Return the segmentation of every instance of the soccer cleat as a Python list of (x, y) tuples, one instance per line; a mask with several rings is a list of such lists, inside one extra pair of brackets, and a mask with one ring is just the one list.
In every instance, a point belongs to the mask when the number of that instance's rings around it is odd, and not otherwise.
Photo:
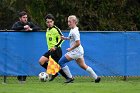
[(99, 83), (101, 80), (100, 76), (99, 78), (98, 76), (96, 80), (95, 78), (95, 83)]
[(74, 79), (75, 78), (70, 78), (66, 79), (67, 80), (63, 83), (73, 83)]
[(49, 81), (53, 81), (58, 75), (58, 73), (54, 74), (56, 75), (52, 75), (50, 79), (49, 80)]

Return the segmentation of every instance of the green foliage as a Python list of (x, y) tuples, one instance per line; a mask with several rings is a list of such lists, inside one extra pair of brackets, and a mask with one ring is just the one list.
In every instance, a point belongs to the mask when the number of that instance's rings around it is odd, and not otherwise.
[(26, 8), (28, 13), (30, 16), (32, 21), (41, 27), (43, 28), (41, 29), (45, 29), (45, 24), (44, 15), (46, 14), (44, 14), (46, 11), (45, 4), (44, 6), (44, 1), (42, 0), (29, 0), (27, 4), (26, 3)]
[(109, 31), (127, 31), (140, 30), (140, 1), (138, 0), (79, 0), (50, 0), (1, 0), (0, 7), (0, 29), (10, 29), (12, 25), (18, 18), (17, 19), (17, 14), (18, 12), (23, 10), (27, 11), (31, 20), (32, 21), (41, 27), (43, 30), (47, 28), (45, 23), (44, 16), (48, 13), (52, 13), (55, 17), (56, 19), (55, 24), (63, 30), (67, 30), (68, 29), (67, 22), (67, 17), (72, 14), (76, 15), (79, 19), (79, 24), (80, 30)]

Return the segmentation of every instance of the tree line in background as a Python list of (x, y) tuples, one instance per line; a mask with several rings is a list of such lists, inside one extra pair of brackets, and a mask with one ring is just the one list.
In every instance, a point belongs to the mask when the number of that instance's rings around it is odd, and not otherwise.
[(79, 19), (79, 25), (80, 30), (95, 31), (136, 31), (140, 30), (140, 0), (0, 0), (0, 30), (9, 29), (10, 29), (14, 22), (18, 20), (18, 14), (19, 12), (24, 10), (28, 13), (29, 19), (30, 20), (41, 27), (42, 31), (46, 29), (46, 26), (44, 18), (47, 13), (51, 13), (55, 16), (56, 20), (55, 23), (59, 28), (63, 30), (67, 30), (68, 29), (67, 22), (67, 17), (72, 14), (76, 15)]

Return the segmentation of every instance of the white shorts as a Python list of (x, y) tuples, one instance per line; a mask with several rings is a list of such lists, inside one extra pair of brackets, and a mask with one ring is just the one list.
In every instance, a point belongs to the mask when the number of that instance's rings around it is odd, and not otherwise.
[(75, 60), (79, 58), (82, 58), (84, 54), (83, 50), (81, 53), (81, 51), (73, 50), (71, 51), (66, 53), (66, 55), (67, 55), (73, 59)]

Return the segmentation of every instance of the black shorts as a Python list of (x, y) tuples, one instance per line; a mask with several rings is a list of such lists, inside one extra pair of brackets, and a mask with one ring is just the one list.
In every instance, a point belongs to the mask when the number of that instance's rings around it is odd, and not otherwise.
[(48, 58), (49, 58), (50, 54), (51, 56), (57, 63), (62, 56), (62, 51), (61, 47), (59, 47), (54, 51), (52, 52), (48, 51), (42, 56), (44, 56)]

